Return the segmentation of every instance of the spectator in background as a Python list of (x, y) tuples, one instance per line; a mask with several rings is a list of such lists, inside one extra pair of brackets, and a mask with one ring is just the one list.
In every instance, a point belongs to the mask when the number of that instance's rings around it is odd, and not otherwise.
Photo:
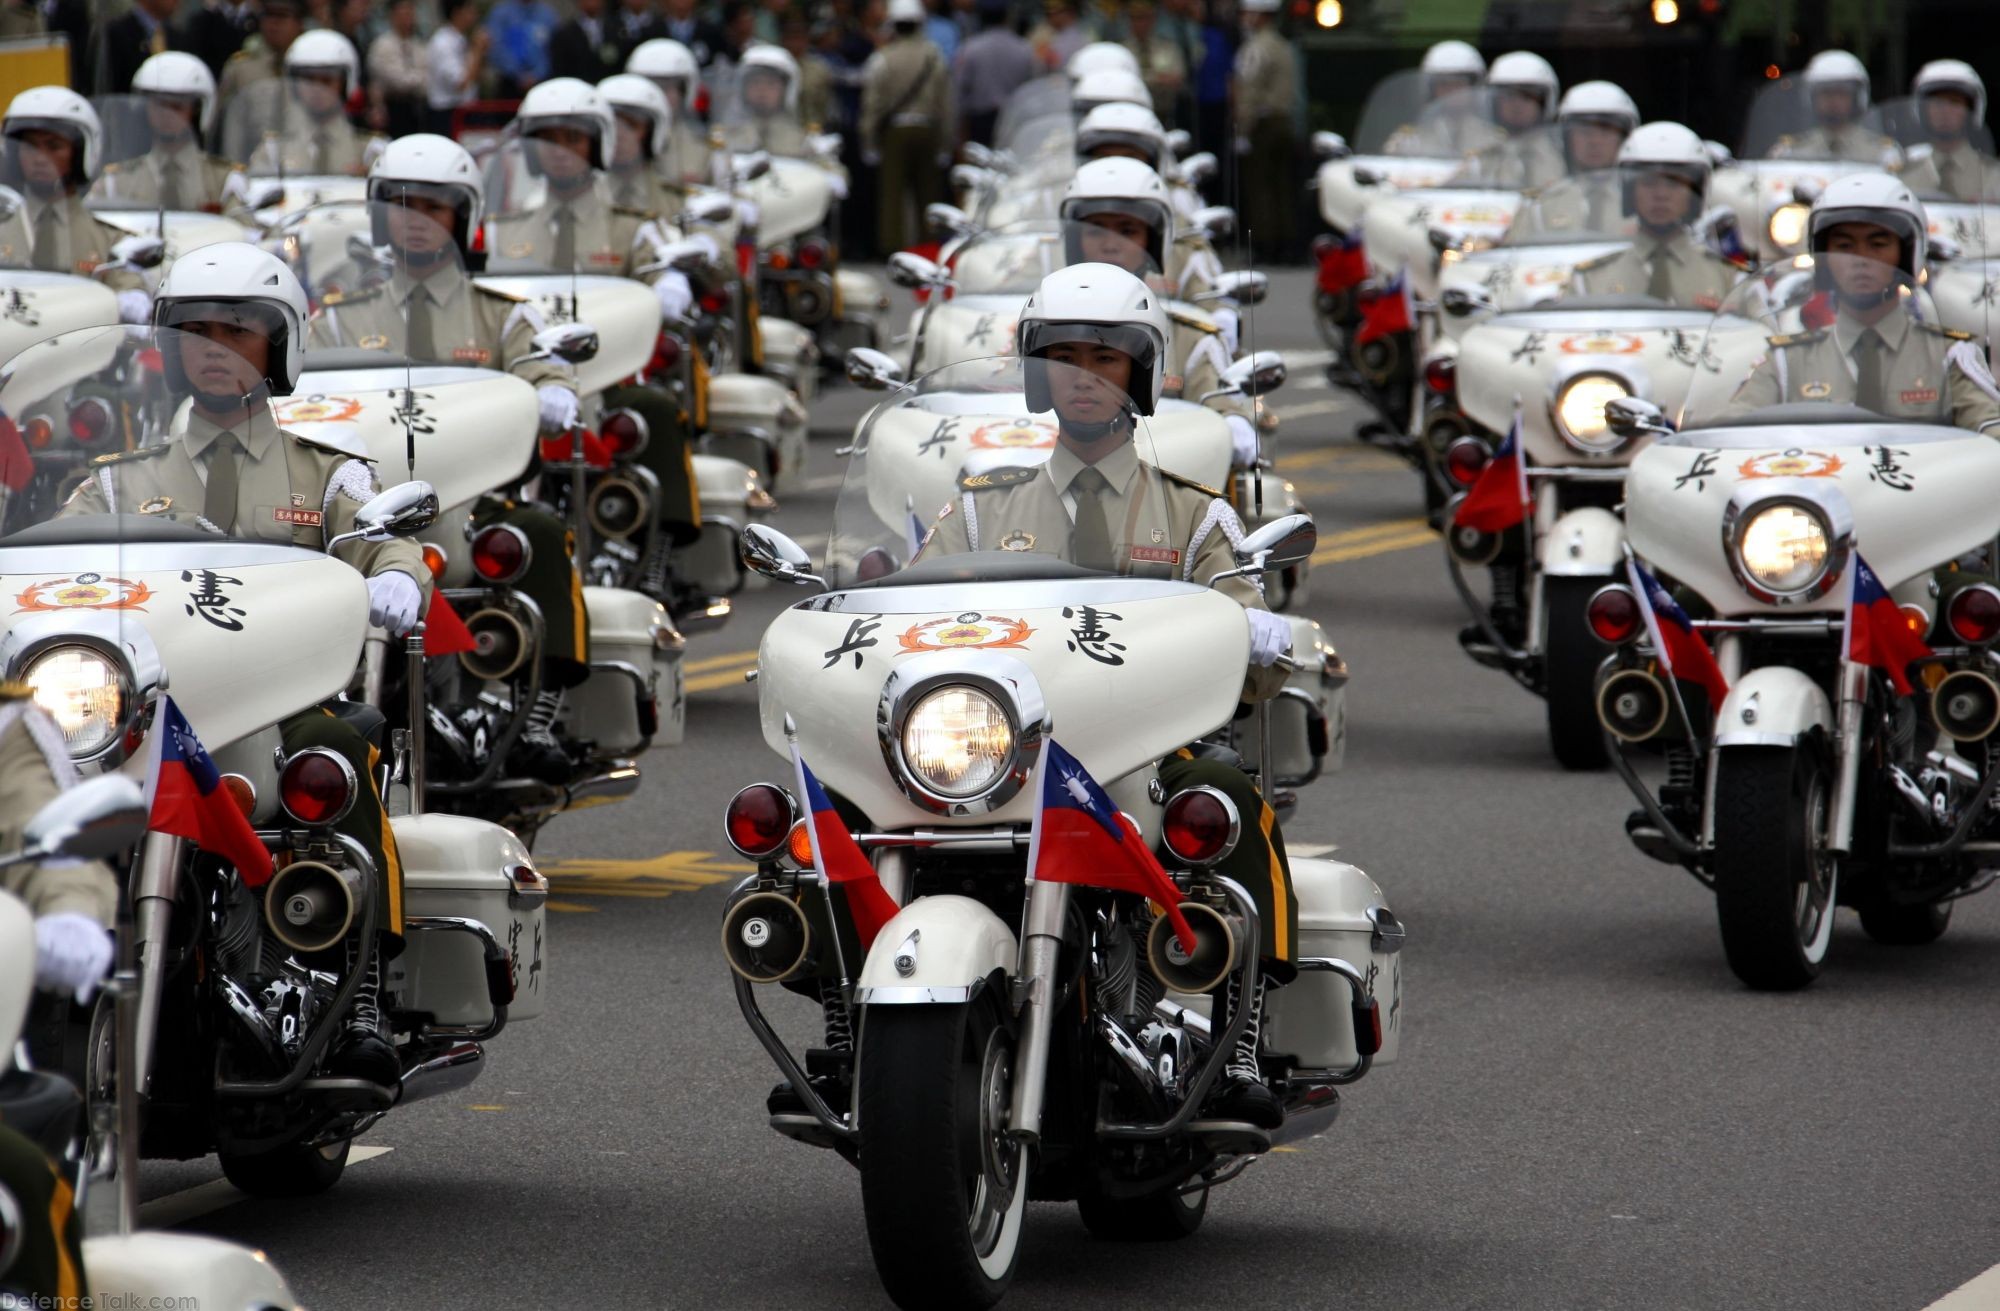
[(834, 102), (834, 71), (829, 62), (812, 48), (810, 26), (803, 12), (793, 8), (786, 13), (781, 32), (781, 44), (792, 56), (800, 70), (797, 110), (800, 122), (808, 132), (838, 131), (838, 108)]
[(574, 15), (551, 33), (549, 48), (551, 76), (577, 78), (594, 84), (623, 70), (622, 50), (610, 33), (604, 18), (604, 0), (573, 0)]
[[(700, 66), (707, 68), (724, 48), (724, 38), (721, 30), (714, 22), (696, 13), (696, 0), (666, 0), (666, 13), (663, 23), (664, 30), (656, 34), (676, 40), (689, 49)], [(620, 65), (630, 52), (631, 46), (621, 46)]]
[(1046, 0), (1044, 21), (1029, 33), (1028, 39), (1044, 69), (1052, 71), (1062, 68), (1077, 50), (1096, 38), (1091, 29), (1079, 21), (1075, 0)]
[(1037, 75), (1038, 67), (1034, 50), (1027, 40), (1012, 29), (1007, 0), (977, 0), (978, 31), (960, 47), (953, 72), (958, 91), (962, 139), (992, 146), (998, 114), (1017, 88)]
[(62, 34), (67, 38), (69, 53), (69, 84), (73, 87), (89, 87), (86, 63), (92, 29), (89, 0), (40, 0), (38, 6), (48, 32)]
[[(1235, 58), (1235, 46), (1231, 25), (1234, 13), (1227, 0), (1206, 0), (1207, 8), (1198, 32), (1202, 55), (1195, 67), (1195, 103), (1194, 146), (1197, 151), (1214, 151), (1233, 177), (1236, 157), (1229, 147), (1230, 80)], [(1233, 187), (1225, 180), (1225, 194), (1234, 195)], [(1199, 6), (1205, 0), (1192, 0)]]
[(729, 0), (723, 7), (722, 29), (723, 33), (723, 47), (720, 53), (732, 63), (740, 65), (744, 51), (756, 42), (755, 9), (745, 0)]
[[(373, 0), (337, 0), (335, 30), (346, 37), (358, 52), (366, 52), (380, 33), (386, 30), (386, 21), (376, 15)], [(362, 87), (366, 91), (369, 77), (364, 57), (361, 73)]]
[(758, 0), (754, 14), (754, 29), (756, 42), (777, 45), (783, 44), (784, 19), (790, 8), (790, 0)]
[(226, 63), (256, 30), (258, 22), (257, 7), (253, 0), (232, 3), (228, 0), (217, 0), (192, 15), (183, 26), (185, 49), (203, 60), (213, 74), (219, 78)]
[(48, 30), (41, 9), (36, 0), (3, 0), (0, 4), (0, 40), (41, 35)]
[(141, 63), (152, 55), (181, 47), (180, 36), (169, 24), (177, 8), (176, 0), (137, 0), (129, 12), (98, 29), (91, 63), (99, 72), (96, 84), (98, 94), (124, 95), (130, 92), (132, 79)]
[(476, 98), (491, 35), (479, 23), (480, 14), (477, 0), (444, 0), (444, 23), (432, 36), (427, 48), (428, 98), (432, 132), (450, 136), (453, 111)]
[[(219, 101), (227, 115), (232, 100), (254, 84), (277, 81), (284, 53), (303, 30), (303, 7), (299, 0), (263, 0), (257, 31), (225, 62), (218, 91)], [(247, 158), (247, 154), (231, 154), (236, 158)]]
[(922, 0), (892, 0), (887, 11), (894, 30), (891, 40), (872, 57), (863, 72), (864, 84), (859, 126), (864, 162), (879, 167), (878, 236), (883, 253), (901, 250), (920, 235), (925, 206), (944, 197), (944, 169), (949, 163), (951, 120), (950, 71), (938, 49), (922, 34), (926, 14)]
[(929, 0), (929, 11), (924, 27), (926, 36), (939, 51), (949, 68), (955, 58), (963, 35), (954, 11), (953, 0)]
[(369, 45), (365, 63), (369, 88), (370, 126), (396, 137), (423, 131), (428, 83), (426, 47), (417, 34), (417, 12), (415, 0), (392, 0), (388, 10), (388, 28)]
[(1244, 179), (1241, 190), (1250, 240), (1259, 262), (1284, 263), (1295, 260), (1294, 235), (1298, 195), (1294, 132), (1296, 84), (1293, 52), (1277, 31), (1281, 0), (1241, 0), (1244, 43), (1236, 55), (1234, 70), (1235, 151), (1242, 161)]
[(667, 26), (654, 9), (653, 0), (620, 0), (620, 8), (612, 23), (613, 37), (620, 50), (619, 64), (621, 68), (633, 49), (647, 40), (670, 36)]
[(1123, 43), (1135, 55), (1143, 79), (1152, 95), (1154, 112), (1164, 124), (1172, 121), (1176, 105), (1187, 82), (1188, 68), (1176, 46), (1166, 40), (1158, 31), (1158, 13), (1153, 0), (1128, 0), (1126, 11), (1127, 33)]
[(549, 43), (559, 18), (547, 0), (499, 0), (486, 14), (485, 27), (491, 36), (488, 63), (495, 76), (495, 94), (502, 99), (519, 99), (532, 85), (549, 77), (550, 62)]
[(1205, 46), (1202, 28), (1202, 0), (1164, 0), (1158, 23), (1159, 36), (1176, 51), (1186, 72), (1186, 79), (1180, 94), (1175, 97), (1172, 118), (1162, 116), (1162, 121), (1170, 128), (1178, 127), (1193, 133), (1196, 129), (1197, 110), (1196, 79), (1200, 76), (1205, 60)]

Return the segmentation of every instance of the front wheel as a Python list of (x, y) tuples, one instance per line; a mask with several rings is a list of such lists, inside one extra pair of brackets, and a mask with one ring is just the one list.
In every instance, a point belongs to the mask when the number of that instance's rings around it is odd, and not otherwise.
[(344, 1140), (319, 1148), (294, 1143), (271, 1150), (251, 1153), (220, 1152), (220, 1163), (228, 1181), (252, 1197), (293, 1198), (314, 1195), (331, 1188), (343, 1174), (352, 1140)]
[(1609, 764), (1596, 705), (1596, 673), (1611, 650), (1589, 630), (1586, 618), (1587, 603), (1603, 583), (1596, 579), (1548, 578), (1545, 584), (1545, 614), (1544, 637), (1546, 715), (1551, 746), (1557, 761), (1567, 770), (1599, 770)]
[(1794, 990), (1810, 984), (1819, 974), (1829, 945), (1836, 904), (1838, 861), (1825, 844), (1832, 781), (1819, 753), (1809, 745), (1729, 749), (1718, 760), (1715, 789), (1715, 889), (1723, 946), (1732, 971), (1749, 987), (1762, 990)]
[(1099, 1240), (1123, 1242), (1167, 1242), (1189, 1237), (1201, 1227), (1208, 1207), (1209, 1191), (1205, 1186), (1185, 1195), (1175, 1191), (1138, 1198), (1108, 1198), (1094, 1191), (1081, 1192), (1077, 1200), (1080, 1216), (1087, 1230)]
[(962, 1004), (870, 1007), (866, 1013), (858, 1078), (861, 1182), (866, 1225), (877, 1272), (893, 1301), (901, 1308), (986, 1308), (998, 1303), (1012, 1281), (1028, 1189), (1026, 1151), (1006, 1130), (1012, 1093), (1013, 1045), (982, 999)]

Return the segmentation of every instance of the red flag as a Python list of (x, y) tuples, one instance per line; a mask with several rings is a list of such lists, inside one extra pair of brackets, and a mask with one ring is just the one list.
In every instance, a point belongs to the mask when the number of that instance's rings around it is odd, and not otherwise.
[(1634, 559), (1628, 558), (1627, 569), (1662, 668), (1668, 675), (1700, 684), (1706, 690), (1712, 709), (1719, 710), (1728, 691), (1727, 681), (1706, 641), (1694, 630), (1692, 620), (1654, 576)]
[[(540, 443), (540, 458), (545, 464), (566, 463), (571, 459), (571, 443), (568, 433), (558, 433), (542, 437)], [(592, 468), (608, 468), (611, 463), (611, 450), (597, 434), (587, 429), (579, 429), (582, 435), (584, 456), (587, 465)]]
[(1130, 820), (1122, 814), (1083, 765), (1051, 739), (1046, 743), (1032, 831), (1028, 869), (1030, 878), (1138, 893), (1163, 906), (1184, 949), (1193, 952), (1197, 940), (1179, 908), (1183, 896)]
[(1498, 533), (1525, 521), (1530, 501), (1524, 459), (1521, 450), (1521, 421), (1518, 411), (1506, 438), (1492, 460), (1483, 469), (1454, 514), (1454, 525), (1486, 533)]
[(1399, 272), (1395, 279), (1373, 294), (1358, 296), (1357, 305), (1361, 320), (1353, 341), (1357, 347), (1382, 337), (1412, 332), (1414, 327), (1414, 311), (1405, 272)]
[(19, 491), (27, 485), (34, 471), (32, 456), (22, 439), (17, 426), (11, 417), (0, 413), (0, 482), (12, 491)]
[(823, 788), (805, 764), (794, 743), (793, 755), (802, 799), (807, 810), (807, 827), (815, 866), (830, 883), (841, 888), (863, 949), (867, 950), (881, 930), (900, 910), (883, 886), (876, 871), (845, 826)]
[(477, 642), (440, 587), (434, 588), (425, 618), (425, 655), (430, 656), (449, 656), (476, 649)]
[(230, 860), (248, 886), (257, 887), (268, 881), (273, 871), (271, 855), (221, 781), (221, 774), (171, 697), (162, 697), (151, 778), (148, 828), (154, 831), (186, 838), (200, 848)]
[(1915, 691), (1907, 675), (1907, 665), (1934, 654), (1920, 634), (1913, 632), (1885, 587), (1857, 552), (1854, 558), (1855, 569), (1851, 584), (1845, 635), (1845, 658), (1886, 672), (1899, 695), (1910, 695)]
[(1329, 234), (1316, 243), (1317, 260), (1316, 287), (1321, 293), (1336, 294), (1350, 290), (1365, 280), (1368, 274), (1368, 266), (1361, 237), (1357, 233), (1340, 238)]

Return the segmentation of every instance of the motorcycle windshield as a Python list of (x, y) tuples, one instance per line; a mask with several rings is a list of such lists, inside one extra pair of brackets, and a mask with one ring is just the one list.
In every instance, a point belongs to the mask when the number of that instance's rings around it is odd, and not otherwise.
[(1021, 146), (1031, 144), (1022, 132), (1029, 124), (1061, 122), (1067, 132), (1070, 121), (1070, 82), (1065, 74), (1058, 72), (1033, 79), (1016, 88), (1001, 109), (996, 121), (994, 141), (998, 147), (1015, 153), (1019, 159)]
[(1466, 86), (1456, 81), (1437, 81), (1418, 70), (1401, 70), (1375, 84), (1362, 111), (1352, 143), (1357, 154), (1459, 159), (1502, 140), (1505, 134), (1493, 122), (1490, 96), (1482, 86)]
[(1968, 105), (1944, 96), (1923, 97), (1905, 96), (1881, 102), (1872, 115), (1882, 131), (1892, 137), (1907, 150), (1921, 145), (1946, 146), (1967, 145), (1989, 159), (1995, 155), (1995, 137), (1987, 124), (1972, 119)]
[(1768, 83), (1756, 90), (1745, 118), (1736, 158), (1750, 160), (1774, 158), (1865, 163), (1877, 167), (1885, 165), (1880, 146), (1886, 134), (1881, 112), (1873, 107), (1857, 113), (1850, 99), (1842, 101), (1825, 92), (1815, 98), (1800, 77), (1793, 76)]
[(742, 154), (761, 150), (789, 158), (811, 158), (808, 134), (796, 111), (797, 89), (783, 73), (768, 67), (755, 65), (735, 71), (734, 75), (710, 84), (711, 127), (722, 135), (728, 149)]
[[(596, 162), (596, 147), (587, 138), (560, 128), (555, 133), (527, 138), (509, 137), (483, 160), (488, 228), (485, 239), (487, 271), (512, 274), (626, 273), (632, 232), (616, 205), (613, 183)], [(649, 232), (665, 232), (659, 224), (647, 224)]]
[(308, 329), (309, 349), (344, 347), (385, 351), (423, 363), (453, 363), (453, 352), (476, 344), (482, 333), (460, 244), (467, 217), (462, 200), (437, 187), (400, 186), (384, 197), (366, 202), (315, 206), (288, 218), (279, 247), (317, 308)]
[[(213, 110), (205, 121), (194, 97), (131, 95), (103, 95), (91, 98), (102, 128), (100, 173), (87, 198), (93, 210), (170, 210), (219, 212), (223, 197), (210, 191), (210, 158), (218, 133)], [(167, 171), (173, 172), (171, 188), (164, 183)]]
[[(825, 575), (833, 587), (1054, 579), (1122, 573), (1183, 579), (1192, 563), (1182, 558), (1199, 520), (1188, 521), (1189, 496), (1161, 475), (1148, 420), (1137, 416), (1117, 377), (1130, 364), (1107, 343), (1127, 344), (1120, 329), (1053, 330), (1057, 360), (992, 357), (959, 362), (931, 372), (889, 393), (862, 424), (849, 459), (825, 555)], [(980, 645), (982, 637), (944, 633), (939, 645)]]
[(1985, 372), (1983, 348), (1968, 334), (1943, 327), (1929, 291), (1900, 270), (1868, 255), (1831, 251), (1817, 260), (1801, 256), (1774, 264), (1734, 289), (1713, 318), (1696, 357), (1695, 374), (1679, 425), (1683, 429), (1750, 423), (1806, 424), (1882, 420), (1949, 425), (1959, 422), (1984, 395), (1968, 375)]
[(981, 233), (962, 246), (952, 257), (954, 296), (1028, 296), (1048, 274), (1075, 263), (1108, 263), (1122, 268), (1161, 290), (1165, 289), (1161, 263), (1162, 241), (1153, 234), (1172, 219), (1164, 212), (1144, 216), (1121, 206), (1073, 220), (1028, 219)]
[(360, 176), (366, 172), (366, 135), (355, 129), (345, 113), (344, 100), (336, 79), (316, 76), (270, 78), (241, 89), (223, 105), (217, 153), (240, 165), (253, 177), (306, 176)]
[[(1579, 172), (1556, 181), (1532, 195), (1525, 196), (1499, 246), (1526, 247), (1579, 241), (1630, 240), (1637, 226), (1633, 210), (1637, 189), (1617, 167)], [(1698, 213), (1698, 199), (1691, 206)]]

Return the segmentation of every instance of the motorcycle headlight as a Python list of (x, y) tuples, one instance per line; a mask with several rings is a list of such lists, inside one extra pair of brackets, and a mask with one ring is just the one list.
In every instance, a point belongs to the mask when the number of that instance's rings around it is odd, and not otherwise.
[(1000, 701), (975, 687), (948, 684), (924, 695), (910, 711), (901, 732), (902, 760), (920, 785), (939, 796), (955, 799), (977, 797), (1005, 776), (1015, 755), (1015, 731)]
[(51, 716), (61, 731), (70, 757), (81, 760), (97, 755), (115, 740), (123, 723), (126, 697), (122, 672), (113, 660), (90, 646), (62, 645), (49, 648), (32, 661), (22, 678), (32, 690), (36, 704)]
[(1555, 398), (1554, 417), (1560, 434), (1573, 445), (1588, 452), (1601, 453), (1615, 449), (1625, 440), (1609, 430), (1604, 408), (1609, 401), (1632, 396), (1633, 390), (1623, 379), (1604, 373), (1579, 374), (1562, 385)]
[(1825, 574), (1834, 552), (1834, 537), (1828, 522), (1817, 510), (1805, 505), (1788, 502), (1768, 506), (1749, 515), (1738, 532), (1736, 549), (1739, 562), (1746, 576), (1770, 593), (1783, 597), (1810, 590)]
[(1792, 252), (1800, 248), (1806, 237), (1810, 210), (1808, 206), (1794, 201), (1777, 207), (1771, 214), (1767, 222), (1767, 233), (1774, 246), (1783, 251)]

